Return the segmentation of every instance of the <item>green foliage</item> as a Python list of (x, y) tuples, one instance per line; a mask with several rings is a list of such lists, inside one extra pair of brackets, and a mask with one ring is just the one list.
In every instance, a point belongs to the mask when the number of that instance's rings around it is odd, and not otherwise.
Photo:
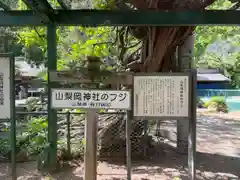
[(95, 4), (93, 4), (95, 8), (100, 9), (112, 9), (110, 10), (115, 9), (117, 9), (116, 1), (112, 0), (96, 0), (92, 2)]
[[(58, 70), (64, 69), (68, 69), (73, 70), (77, 66), (82, 66), (82, 61), (86, 59), (86, 56), (96, 56), (100, 57), (104, 64), (102, 68), (110, 70), (117, 70), (122, 69), (124, 57), (128, 50), (135, 49), (131, 46), (137, 41), (133, 37), (126, 33), (128, 28), (123, 27), (119, 28), (103, 27), (58, 27), (57, 32), (57, 42)], [(19, 31), (19, 41), (25, 45), (24, 51), (25, 55), (29, 61), (29, 63), (36, 63), (34, 64), (46, 63), (46, 55), (47, 45), (46, 32), (46, 28), (42, 27), (36, 28), (24, 28)], [(115, 1), (95, 0), (93, 3), (94, 8), (101, 9), (116, 9), (117, 7)], [(85, 8), (87, 3), (83, 1), (79, 1), (78, 3), (74, 5), (81, 9), (81, 7)], [(26, 6), (19, 0), (19, 9), (26, 9)], [(49, 1), (52, 6), (58, 7), (57, 1)], [(110, 57), (111, 63), (104, 61), (105, 57)], [(42, 74), (46, 80), (47, 77), (42, 72)], [(122, 44), (123, 38), (126, 43)], [(121, 38), (117, 36), (121, 33)], [(123, 49), (120, 53), (119, 49)], [(123, 47), (128, 45), (128, 48)]]
[(40, 98), (34, 97), (29, 97), (26, 102), (27, 107), (27, 111), (31, 112), (36, 111), (41, 111), (43, 110), (43, 106), (41, 101)]
[[(109, 56), (111, 51), (115, 48), (114, 43), (113, 37), (112, 28), (106, 27), (89, 28), (79, 27), (59, 27), (57, 30), (58, 56), (58, 69), (65, 69), (72, 65), (74, 62), (78, 62), (74, 64), (76, 64), (87, 56), (93, 56), (104, 57)], [(33, 63), (37, 64), (45, 62), (46, 58), (47, 43), (46, 34), (46, 27), (39, 27), (37, 28), (24, 28), (19, 31), (19, 41), (25, 45), (25, 53), (27, 58)], [(59, 7), (58, 1), (54, 0), (48, 1), (54, 8)], [(23, 1), (19, 1), (18, 9), (25, 9), (27, 8)], [(104, 8), (100, 1), (94, 1), (95, 7), (100, 6), (98, 7)], [(83, 1), (78, 4), (84, 6)]]
[(64, 60), (77, 61), (85, 60), (87, 55), (88, 56), (97, 56), (101, 58), (105, 57), (110, 55), (111, 51), (114, 51), (114, 34), (111, 27), (100, 27), (94, 28), (74, 27), (68, 27), (70, 28), (65, 31), (69, 33), (68, 34), (67, 36), (61, 39), (61, 42), (62, 46), (58, 48), (61, 48), (61, 52), (60, 56), (67, 59)]
[[(30, 64), (35, 64), (37, 65), (42, 64), (46, 64), (47, 46), (47, 40), (46, 27), (25, 27), (27, 28), (23, 28), (19, 29), (18, 34), (18, 43), (24, 44), (23, 52), (29, 63)], [(18, 10), (27, 10), (28, 8), (25, 3), (21, 0), (18, 0)], [(48, 2), (55, 8), (60, 7), (59, 3), (55, 0), (52, 0)], [(57, 33), (57, 44), (59, 41), (60, 33), (58, 28)]]
[[(234, 45), (238, 44), (239, 40), (240, 39), (236, 39), (237, 36), (239, 36), (239, 30), (240, 30), (239, 26), (198, 26), (195, 31), (195, 38), (196, 36), (195, 45), (195, 56), (197, 60), (201, 59), (203, 57), (201, 57), (205, 52), (206, 48), (217, 40), (233, 41), (231, 43)], [(216, 2), (207, 8), (213, 10), (219, 9), (224, 10), (231, 8), (233, 5), (232, 1), (225, 0), (217, 0)]]
[[(116, 38), (114, 33), (110, 27), (85, 28), (81, 27), (62, 27), (57, 30), (57, 36), (58, 50), (57, 48), (58, 56), (58, 69), (68, 69), (72, 70), (84, 60), (86, 59), (86, 56), (97, 56), (103, 59), (105, 57), (111, 56), (115, 54), (117, 55), (115, 40)], [(25, 47), (24, 51), (29, 62), (37, 64), (46, 63), (46, 53), (47, 49), (46, 32), (45, 28), (40, 28), (37, 32), (34, 28), (34, 30), (25, 29), (19, 32), (20, 42), (24, 43)]]
[(204, 108), (205, 106), (205, 104), (203, 100), (199, 97), (197, 97), (197, 108)]
[[(234, 50), (240, 47), (239, 41), (240, 37), (239, 33), (240, 29), (239, 26), (199, 26), (196, 30), (195, 53), (196, 63), (197, 67), (210, 68), (219, 68), (223, 70), (225, 75), (232, 79), (232, 85), (235, 87), (240, 87), (240, 80), (239, 76), (240, 66), (240, 52), (231, 52), (226, 55), (221, 55), (221, 50), (217, 53), (205, 53), (208, 46), (218, 40), (228, 43)], [(237, 1), (218, 0), (215, 3), (208, 7), (208, 9), (229, 9), (234, 6)]]
[(32, 118), (27, 125), (27, 131), (24, 133), (19, 137), (18, 136), (19, 142), (25, 142), (21, 145), (21, 149), (23, 149), (27, 150), (27, 154), (32, 155), (36, 155), (43, 151), (48, 145), (47, 138), (47, 132), (48, 122), (45, 117), (44, 119), (43, 117), (41, 118)]
[(221, 112), (227, 113), (228, 111), (228, 109), (225, 97), (221, 96), (214, 96), (216, 97), (212, 97), (209, 101), (205, 103), (205, 107), (212, 111)]
[[(43, 51), (41, 52), (46, 53), (47, 47), (47, 42), (46, 27), (41, 27), (35, 28), (36, 27), (32, 28), (24, 28), (18, 31), (19, 42), (25, 43), (24, 44), (26, 48), (31, 48), (33, 45), (38, 47)], [(57, 30), (57, 43), (59, 39), (59, 30)]]
[(20, 56), (23, 55), (22, 51), (23, 45), (18, 43), (17, 34), (17, 28), (9, 27), (0, 27), (0, 52), (10, 51), (11, 52), (16, 56)]
[(240, 76), (239, 78), (240, 72), (240, 52), (237, 52), (233, 53), (229, 53), (228, 56), (222, 56), (215, 53), (205, 53), (202, 58), (201, 60), (197, 61), (196, 67), (208, 68), (218, 68), (223, 70), (225, 75), (231, 79), (231, 83), (233, 86), (234, 87), (239, 88), (240, 86)]
[(9, 158), (9, 152), (11, 151), (11, 147), (8, 139), (0, 139), (0, 157), (2, 158), (6, 157), (4, 158)]
[(205, 52), (206, 48), (217, 40), (233, 41), (231, 42), (234, 46), (236, 44), (235, 37), (236, 36), (237, 36), (240, 29), (239, 27), (235, 26), (198, 26), (195, 31), (195, 38), (196, 36), (195, 44), (195, 57), (198, 59), (202, 58), (201, 57)]
[[(19, 31), (18, 32), (19, 41), (17, 42), (24, 44), (24, 48), (23, 51), (25, 55), (25, 56), (30, 64), (34, 64), (38, 65), (43, 63), (46, 64), (47, 47), (46, 28), (47, 27), (40, 27), (38, 28), (24, 28)], [(59, 30), (57, 30), (57, 44), (59, 41)]]
[[(36, 159), (38, 164), (39, 169), (45, 168), (45, 164), (48, 158), (48, 152), (50, 151), (50, 147), (47, 139), (48, 121), (44, 115), (40, 117), (34, 117), (30, 118), (27, 122), (21, 122), (20, 126), (17, 129), (16, 145), (17, 147), (17, 161), (27, 161), (30, 159)], [(65, 133), (59, 136), (58, 145), (58, 160), (65, 160), (71, 158), (78, 158), (83, 156), (84, 148), (84, 140), (77, 144), (71, 144), (71, 154), (68, 153), (67, 149)], [(10, 139), (8, 138), (0, 138), (0, 159), (10, 160), (11, 156), (11, 152)], [(3, 129), (6, 133), (10, 133), (10, 128), (8, 127)], [(75, 141), (79, 142), (79, 138)]]
[(240, 52), (236, 53), (233, 53), (229, 59), (228, 58), (228, 62), (231, 62), (229, 63), (225, 63), (227, 75), (231, 78), (232, 82), (232, 85), (236, 87), (236, 88), (240, 88)]
[[(39, 118), (31, 118), (28, 122), (24, 128), (24, 132), (22, 133), (18, 132), (17, 135), (16, 139), (17, 139), (16, 143), (17, 151), (17, 160), (22, 160), (27, 161), (29, 157), (32, 157), (37, 155), (43, 151), (47, 146), (48, 148), (47, 135), (47, 131), (48, 123), (46, 119), (46, 118), (41, 117)], [(8, 139), (0, 139), (0, 156), (6, 158), (6, 159), (10, 159), (11, 149), (10, 143), (10, 139), (6, 138)], [(10, 129), (6, 127), (6, 133), (10, 133)]]
[(213, 97), (209, 100), (206, 102), (205, 103), (205, 107), (208, 107), (211, 103), (215, 102), (213, 103), (217, 102), (218, 104), (218, 102), (220, 103), (224, 103), (225, 102), (225, 98), (222, 96), (215, 96)]
[(18, 10), (27, 10), (28, 8), (26, 4), (25, 4), (23, 0), (18, 0), (17, 7)]

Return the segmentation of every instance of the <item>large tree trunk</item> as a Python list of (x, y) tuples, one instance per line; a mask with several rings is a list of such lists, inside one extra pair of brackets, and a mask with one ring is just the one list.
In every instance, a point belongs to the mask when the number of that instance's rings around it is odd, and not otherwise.
[(149, 38), (148, 51), (145, 61), (144, 59), (144, 64), (141, 68), (141, 71), (148, 72), (167, 72), (170, 70), (171, 66), (171, 58), (173, 53), (175, 53), (176, 47), (180, 44), (182, 44), (187, 37), (193, 32), (194, 28), (195, 27), (161, 27), (155, 28), (157, 27), (153, 27), (149, 28)]
[[(131, 27), (132, 36), (138, 34), (137, 38), (143, 39), (145, 43), (143, 43), (141, 61), (130, 62), (128, 67), (134, 71), (149, 72), (169, 72), (171, 69), (174, 70), (172, 64), (172, 59), (174, 56), (177, 47), (182, 45), (188, 37), (194, 31), (195, 27), (186, 27), (182, 26), (180, 27), (177, 26), (173, 27)], [(126, 7), (126, 2), (130, 3), (138, 9), (146, 9), (169, 10), (199, 10), (203, 9), (213, 3), (216, 0), (134, 0), (128, 1), (116, 0), (118, 7)], [(125, 152), (125, 139), (123, 135), (125, 128), (125, 122), (122, 118), (118, 118), (110, 124), (101, 132), (100, 139), (104, 139), (101, 144), (102, 150), (106, 150), (101, 153), (105, 154), (105, 151), (110, 151), (110, 149), (114, 147), (118, 147), (118, 151)], [(151, 137), (149, 141), (141, 141), (143, 134), (143, 123), (140, 121), (132, 121), (132, 144), (139, 144), (143, 145), (143, 142), (151, 147)], [(186, 142), (186, 133), (188, 129), (188, 125), (183, 123), (178, 123), (178, 145), (182, 149), (181, 151), (185, 152)], [(147, 33), (140, 33), (138, 31), (147, 32)], [(139, 37), (139, 33), (144, 36)], [(116, 131), (117, 128), (120, 131)]]

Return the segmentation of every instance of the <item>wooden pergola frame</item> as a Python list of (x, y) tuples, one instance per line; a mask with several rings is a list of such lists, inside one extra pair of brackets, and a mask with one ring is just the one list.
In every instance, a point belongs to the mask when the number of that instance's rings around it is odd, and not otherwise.
[[(56, 71), (57, 66), (56, 31), (57, 26), (76, 26), (80, 25), (89, 27), (102, 26), (184, 26), (207, 25), (240, 25), (240, 19), (240, 11), (230, 10), (222, 10), (214, 11), (210, 10), (202, 11), (184, 11), (180, 12), (164, 11), (122, 11), (100, 10), (71, 10), (69, 6), (62, 0), (57, 0), (61, 6), (61, 10), (53, 9), (47, 0), (23, 0), (30, 10), (18, 11), (12, 9), (0, 1), (0, 7), (5, 11), (0, 11), (0, 26), (47, 26), (47, 45), (48, 71)], [(49, 99), (48, 106), (48, 120), (49, 124), (48, 129), (48, 138), (51, 148), (49, 158), (49, 165), (53, 167), (56, 165), (57, 160), (56, 156), (57, 152), (57, 118), (56, 111), (51, 108), (51, 102)], [(51, 93), (50, 89), (55, 87), (54, 83), (48, 80), (48, 96), (51, 100)], [(14, 180), (14, 173), (13, 178)]]

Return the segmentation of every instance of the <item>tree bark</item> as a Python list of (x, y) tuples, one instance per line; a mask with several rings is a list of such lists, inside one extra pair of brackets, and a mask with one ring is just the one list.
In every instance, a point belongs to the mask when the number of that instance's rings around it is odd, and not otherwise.
[[(139, 39), (144, 40), (144, 46), (146, 46), (141, 49), (143, 50), (140, 61), (135, 60), (135, 61), (128, 62), (128, 68), (135, 72), (168, 72), (177, 68), (172, 66), (173, 54), (176, 50), (176, 47), (180, 46), (179, 51), (179, 57), (183, 58), (186, 54), (188, 57), (193, 55), (193, 49), (194, 41), (191, 40), (192, 37), (187, 38), (194, 31), (195, 27), (173, 26), (175, 27), (150, 27), (131, 27), (131, 34)], [(133, 5), (135, 9), (146, 10), (152, 9), (153, 10), (171, 10), (175, 11), (182, 10), (201, 10), (213, 3), (216, 0), (131, 0), (119, 1), (117, 0), (118, 4), (121, 3), (129, 3)], [(121, 119), (117, 119), (108, 126), (103, 129), (105, 129), (100, 136), (102, 140), (102, 146), (103, 154), (105, 154), (104, 149), (112, 149), (107, 146), (115, 144), (119, 146), (120, 139), (121, 135), (120, 131), (113, 134), (112, 132), (118, 129), (124, 132), (124, 126), (119, 127), (121, 123)], [(188, 126), (188, 122), (184, 121), (178, 121), (178, 146), (180, 152), (187, 152)], [(142, 121), (136, 121), (132, 122), (133, 129), (132, 127), (132, 138), (133, 144), (142, 144), (137, 140), (141, 139), (141, 135), (143, 131), (143, 126)], [(189, 58), (188, 61), (184, 60), (181, 67), (186, 67), (190, 68), (190, 63), (185, 63), (193, 58)], [(141, 30), (148, 33), (143, 33), (143, 37), (138, 35), (140, 34), (135, 32), (141, 32)], [(134, 132), (139, 132), (136, 136)], [(119, 6), (120, 10), (122, 8)], [(181, 46), (179, 45), (184, 44)]]

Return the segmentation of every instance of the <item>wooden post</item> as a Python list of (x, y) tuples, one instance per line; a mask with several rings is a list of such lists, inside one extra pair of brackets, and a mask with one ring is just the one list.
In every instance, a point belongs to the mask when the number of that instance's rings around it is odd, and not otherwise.
[(127, 180), (131, 180), (132, 164), (131, 159), (132, 161), (131, 156), (131, 150), (132, 152), (131, 147), (131, 128), (133, 117), (133, 109), (129, 110), (131, 111), (127, 111), (126, 126), (126, 156), (127, 172)]
[[(85, 180), (96, 180), (97, 178), (97, 110), (95, 109), (88, 109), (86, 113), (85, 124), (85, 138), (86, 142), (84, 160), (84, 170)], [(96, 76), (95, 72), (96, 73), (100, 71), (100, 59), (97, 57), (88, 57), (87, 60), (87, 67), (89, 75), (93, 82)], [(94, 88), (98, 88), (98, 85), (94, 84), (92, 85), (97, 87)]]
[[(52, 103), (50, 99), (51, 99), (52, 93), (51, 95), (51, 90), (56, 84), (49, 79), (48, 80), (48, 107), (48, 123), (49, 121), (48, 128), (48, 139), (50, 146), (48, 158), (48, 163), (43, 166), (50, 169), (48, 170), (55, 170), (57, 167), (57, 114), (56, 110), (52, 109)], [(54, 23), (50, 23), (47, 28), (47, 51), (48, 61), (47, 65), (48, 69), (48, 75), (50, 70), (56, 70), (57, 66), (57, 58), (56, 39), (56, 24)]]
[(84, 160), (84, 180), (96, 180), (97, 178), (97, 125), (96, 121), (97, 117), (96, 110), (89, 109), (86, 113), (85, 124), (85, 140), (86, 140)]

